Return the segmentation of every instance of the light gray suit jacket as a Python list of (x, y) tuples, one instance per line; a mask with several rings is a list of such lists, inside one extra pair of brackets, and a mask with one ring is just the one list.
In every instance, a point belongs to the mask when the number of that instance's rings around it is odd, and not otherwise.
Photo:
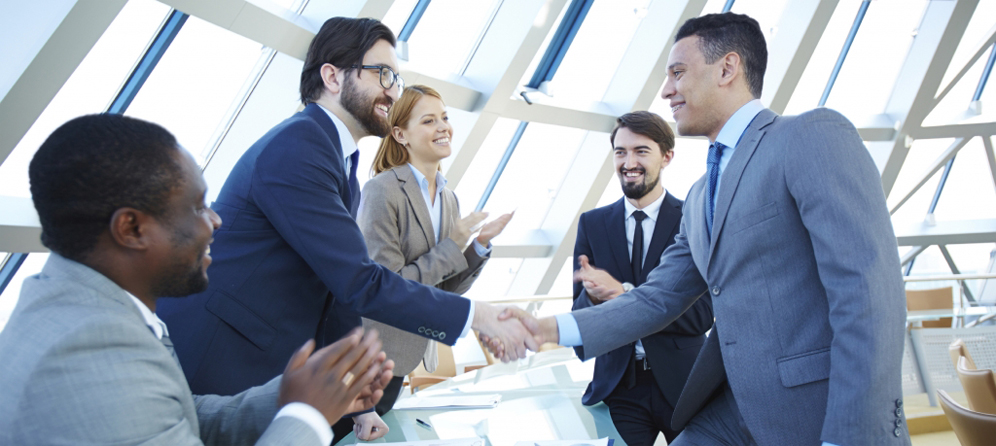
[(41, 273), (25, 280), (20, 299), (0, 339), (0, 445), (40, 445), (47, 444), (184, 445), (217, 444), (299, 445), (320, 444), (316, 433), (301, 420), (285, 416), (273, 421), (280, 378), (234, 396), (192, 396), (180, 366), (151, 331), (134, 303), (120, 287), (96, 271), (52, 253)]
[[(358, 213), (357, 222), (364, 236), (371, 259), (406, 278), (459, 294), (468, 291), (489, 258), (479, 256), (473, 246), (468, 246), (462, 253), (454, 241), (447, 237), (461, 216), (455, 193), (445, 187), (442, 191), (442, 213), (439, 243), (437, 245), (429, 212), (418, 183), (409, 166), (405, 164), (379, 174), (365, 184)], [(387, 356), (395, 361), (394, 376), (403, 376), (414, 370), (422, 360), (428, 372), (435, 370), (438, 361), (436, 344), (427, 338), (411, 334), (387, 325), (363, 318), (363, 326), (378, 329)]]
[(760, 445), (819, 444), (821, 440), (844, 446), (910, 444), (902, 411), (901, 364), (906, 307), (898, 251), (878, 172), (854, 127), (840, 113), (821, 108), (795, 117), (782, 117), (764, 109), (746, 129), (723, 175), (716, 203), (713, 233), (709, 238), (705, 220), (705, 176), (689, 189), (679, 234), (645, 284), (603, 305), (575, 312), (587, 356), (594, 357), (666, 327), (706, 291), (712, 294), (716, 323), (697, 360), (671, 420), (675, 427), (684, 426), (728, 380), (751, 434)]

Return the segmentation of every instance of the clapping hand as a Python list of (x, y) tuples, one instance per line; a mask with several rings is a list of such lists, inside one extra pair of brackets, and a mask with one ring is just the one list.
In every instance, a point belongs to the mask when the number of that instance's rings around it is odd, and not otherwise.
[(488, 214), (484, 212), (473, 212), (469, 215), (459, 220), (455, 226), (450, 232), (448, 238), (452, 239), (461, 250), (466, 247), (472, 234), (478, 230), (477, 225), (487, 218)]
[(514, 214), (514, 210), (513, 212), (505, 214), (490, 222), (489, 222), (482, 227), (476, 241), (483, 247), (487, 247), (492, 239), (496, 236), (500, 234), (510, 221)]
[(604, 302), (613, 299), (624, 292), (621, 283), (610, 275), (607, 271), (590, 265), (589, 260), (584, 254), (577, 257), (581, 267), (574, 272), (574, 281), (582, 283), (592, 303), (596, 305)]

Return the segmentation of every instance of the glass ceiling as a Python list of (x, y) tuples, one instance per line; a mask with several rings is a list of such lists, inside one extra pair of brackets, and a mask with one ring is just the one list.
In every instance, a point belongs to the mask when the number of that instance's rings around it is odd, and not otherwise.
[[(534, 15), (499, 14), (505, 8), (529, 9), (528, 3), (508, 0), (437, 0), (430, 2), (409, 40), (406, 71), (430, 76), (423, 81), (443, 92), (454, 127), (454, 154), (442, 164), (465, 214), (477, 205), (521, 122), (529, 122), (484, 209), (497, 213), (517, 210), (508, 231), (496, 240), (495, 255), (468, 296), (491, 300), (512, 290), (529, 294), (570, 293), (570, 258), (557, 248), (574, 244), (571, 226), (580, 212), (616, 201), (621, 195), (609, 161), (608, 131), (619, 103), (610, 87), (641, 26), (657, 26), (661, 40), (673, 34), (670, 24), (645, 23), (649, 11), (664, 0), (594, 0), (549, 87), (555, 101), (541, 107), (526, 105), (517, 93), (532, 76), (571, 0), (545, 0), (549, 7), (530, 9)], [(964, 36), (940, 49), (954, 59), (940, 68), (943, 77), (930, 93), (939, 95), (968, 63), (968, 69), (939, 101), (914, 105), (927, 119), (911, 126), (908, 154), (905, 137), (891, 127), (906, 116), (881, 116), (890, 98), (917, 93), (893, 88), (900, 74), (921, 71), (908, 66), (910, 46), (919, 39), (935, 39), (921, 24), (949, 20), (944, 10), (957, 2), (929, 2), (925, 0), (878, 0), (871, 2), (826, 103), (858, 124), (882, 169), (900, 168), (888, 198), (894, 208), (919, 184), (923, 183), (892, 215), (897, 231), (923, 224), (944, 168), (923, 179), (935, 162), (962, 135), (971, 139), (959, 150), (934, 213), (936, 223), (982, 220), (996, 235), (996, 185), (983, 138), (991, 138), (996, 108), (996, 81), (991, 80), (974, 112), (968, 109), (991, 50), (986, 48), (975, 61), (968, 60), (992, 41), (996, 26), (996, 2), (981, 1), (973, 12), (957, 10), (950, 19)], [(206, 162), (205, 175), (214, 193), (239, 155), (267, 129), (295, 111), (300, 54), (280, 53), (273, 57), (271, 48), (286, 44), (277, 38), (253, 40), (217, 22), (209, 7), (192, 2), (190, 16), (126, 113), (163, 124), (193, 153)], [(28, 128), (11, 128), (0, 122), (1, 132), (20, 135), (15, 144), (0, 148), (0, 196), (28, 198), (27, 164), (39, 144), (56, 127), (72, 117), (105, 110), (170, 11), (170, 7), (154, 0), (129, 0), (69, 78), (59, 81), (58, 92)], [(783, 113), (794, 114), (816, 107), (862, 2), (841, 0), (824, 20), (828, 25), (808, 48), (809, 62), (797, 67), (796, 84)], [(757, 18), (769, 43), (793, 38), (790, 29), (812, 18), (788, 16), (803, 0), (736, 0), (731, 10)], [(678, 137), (674, 160), (663, 172), (662, 183), (679, 199), (705, 171), (706, 140)], [(982, 272), (988, 267), (992, 239), (946, 246), (961, 272)], [(396, 34), (406, 24), (417, 0), (398, 0), (365, 10), (366, 2), (343, 0), (342, 4), (380, 16)], [(632, 86), (639, 102), (671, 122), (668, 104), (657, 96), (664, 79), (658, 66)], [(30, 7), (7, 1), (5, 15), (42, 34), (54, 32), (53, 18)], [(466, 82), (461, 73), (471, 55), (503, 71), (495, 86)], [(939, 247), (922, 252), (911, 274), (949, 273)], [(480, 42), (490, 39), (530, 49), (498, 54), (476, 51)], [(378, 140), (361, 140), (360, 178), (365, 181)], [(45, 254), (30, 254), (12, 283), (40, 269)], [(726, 0), (689, 0), (702, 13), (721, 12)], [(589, 137), (606, 140), (604, 158), (594, 157), (582, 148)], [(24, 59), (51, 57), (39, 42), (24, 42)], [(18, 78), (28, 62), (0, 67), (0, 81)], [(302, 6), (301, 0), (251, 0), (295, 12)], [(0, 297), (0, 321), (15, 297), (19, 284), (8, 287)], [(301, 23), (265, 22), (289, 33)], [(546, 258), (546, 275), (529, 270)], [(4, 226), (0, 219), (0, 249), (5, 251)], [(766, 79), (765, 90), (779, 87), (776, 80)], [(885, 162), (894, 149), (907, 154)], [(661, 54), (632, 55), (656, 60)], [(982, 131), (968, 124), (989, 123)], [(928, 136), (920, 127), (936, 128)], [(671, 1), (677, 9), (687, 2)], [(581, 108), (581, 103), (604, 104)]]

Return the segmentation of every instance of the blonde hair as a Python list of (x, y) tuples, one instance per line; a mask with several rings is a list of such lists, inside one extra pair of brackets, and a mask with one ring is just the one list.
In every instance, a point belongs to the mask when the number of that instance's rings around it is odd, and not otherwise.
[(406, 88), (400, 98), (390, 109), (388, 119), (392, 129), (391, 134), (383, 138), (373, 161), (371, 169), (375, 175), (410, 162), (410, 156), (407, 149), (394, 137), (393, 128), (398, 127), (405, 129), (414, 107), (420, 99), (425, 96), (434, 97), (442, 101), (441, 95), (435, 90), (430, 87), (422, 85), (413, 85)]

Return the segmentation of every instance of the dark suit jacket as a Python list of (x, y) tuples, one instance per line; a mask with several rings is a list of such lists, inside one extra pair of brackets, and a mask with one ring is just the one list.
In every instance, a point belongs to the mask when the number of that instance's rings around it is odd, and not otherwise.
[[(627, 245), (624, 197), (612, 204), (583, 213), (580, 218), (574, 252), (575, 263), (579, 255), (586, 255), (592, 265), (604, 269), (620, 282), (643, 283), (650, 271), (657, 267), (664, 249), (674, 243), (682, 213), (682, 202), (668, 192), (661, 205), (640, 280), (633, 277)], [(705, 338), (704, 333), (713, 326), (713, 315), (711, 298), (701, 299), (683, 315), (665, 329), (641, 339), (653, 374), (667, 401), (675, 406)], [(634, 354), (635, 341), (597, 357), (593, 379), (583, 396), (582, 403), (593, 406), (608, 396), (620, 382)], [(582, 284), (578, 282), (574, 286), (574, 310), (593, 306)], [(579, 357), (584, 357), (583, 347), (576, 347)]]
[(362, 234), (349, 210), (354, 205), (336, 126), (317, 104), (309, 104), (305, 109), (276, 126), (249, 148), (232, 170), (212, 207), (224, 221), (214, 237), (209, 290), (183, 299), (161, 299), (158, 305), (158, 314), (178, 336), (172, 340), (194, 393), (232, 394), (263, 383), (282, 372), (292, 353), (308, 339), (315, 338), (319, 347), (336, 341), (338, 320), (333, 310), (334, 301), (363, 316), (415, 333), (427, 333), (430, 338), (452, 345), (462, 332), (468, 316), (469, 301), (457, 295), (409, 281), (370, 260)]

